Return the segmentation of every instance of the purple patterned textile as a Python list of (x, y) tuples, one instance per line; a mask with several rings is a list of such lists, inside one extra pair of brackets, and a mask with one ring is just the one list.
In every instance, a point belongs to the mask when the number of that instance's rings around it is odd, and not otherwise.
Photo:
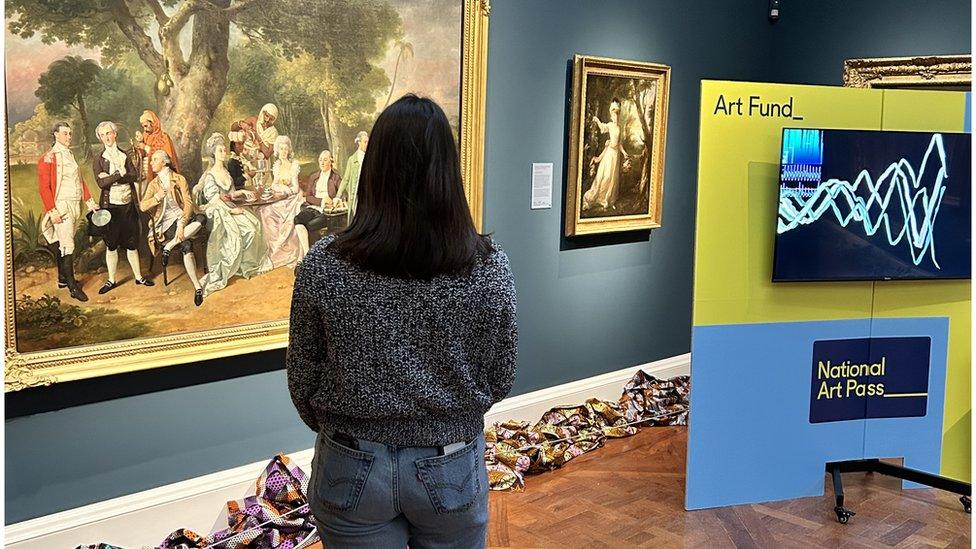
[[(164, 539), (157, 547), (161, 549), (305, 549), (319, 542), (308, 508), (306, 495), (308, 480), (306, 474), (285, 455), (279, 454), (271, 460), (255, 484), (255, 495), (227, 503), (228, 515), (228, 527), (207, 536), (202, 536), (188, 529), (178, 529)], [(78, 546), (78, 549), (123, 549), (103, 543), (95, 545)]]

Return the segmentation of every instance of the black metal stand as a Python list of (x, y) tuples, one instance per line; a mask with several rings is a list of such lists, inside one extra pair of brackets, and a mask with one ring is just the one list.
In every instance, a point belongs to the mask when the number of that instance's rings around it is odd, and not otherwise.
[(840, 523), (846, 524), (856, 513), (844, 507), (844, 495), (841, 474), (847, 472), (875, 472), (962, 495), (960, 500), (966, 513), (971, 513), (971, 484), (945, 477), (889, 463), (876, 459), (855, 460), (827, 463), (825, 468), (832, 476), (835, 498), (835, 506), (834, 510)]

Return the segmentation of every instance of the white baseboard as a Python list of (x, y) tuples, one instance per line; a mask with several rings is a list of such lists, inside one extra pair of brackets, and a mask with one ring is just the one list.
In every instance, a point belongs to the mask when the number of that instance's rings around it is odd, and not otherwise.
[[(4, 530), (4, 547), (12, 549), (36, 549), (56, 547), (67, 547), (104, 542), (127, 548), (153, 546), (177, 528), (185, 527), (204, 535), (226, 526), (226, 502), (253, 494), (254, 482), (267, 464), (267, 460), (199, 477), (6, 526)], [(534, 421), (554, 406), (580, 403), (591, 397), (609, 400), (618, 400), (624, 384), (640, 369), (659, 378), (690, 374), (690, 354), (684, 354), (508, 398), (494, 405), (485, 416), (486, 424), (511, 419)], [(313, 449), (288, 454), (298, 466), (309, 472)]]

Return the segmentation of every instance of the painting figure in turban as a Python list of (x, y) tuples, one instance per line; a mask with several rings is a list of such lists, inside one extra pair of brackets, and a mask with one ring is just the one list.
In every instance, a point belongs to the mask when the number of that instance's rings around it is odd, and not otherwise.
[(150, 182), (156, 177), (149, 160), (156, 151), (160, 150), (165, 151), (171, 162), (170, 167), (176, 173), (180, 173), (179, 161), (172, 140), (168, 134), (163, 131), (160, 119), (156, 113), (150, 110), (145, 110), (139, 119), (142, 130), (142, 140), (138, 145), (141, 149), (146, 163), (144, 167), (145, 181)]
[(274, 144), (279, 135), (278, 131), (274, 125), (278, 117), (278, 109), (273, 103), (267, 103), (262, 108), (258, 115), (246, 118), (232, 124), (228, 137), (232, 149), (249, 164), (256, 167), (260, 156), (267, 160), (274, 156)]

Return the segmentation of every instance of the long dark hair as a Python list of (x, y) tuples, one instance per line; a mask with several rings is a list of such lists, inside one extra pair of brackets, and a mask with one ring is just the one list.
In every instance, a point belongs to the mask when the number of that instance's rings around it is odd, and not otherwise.
[(491, 250), (488, 240), (476, 231), (464, 194), (457, 147), (451, 127), (442, 109), (432, 100), (409, 94), (384, 109), (374, 124), (360, 174), (356, 213), (349, 228), (340, 234), (333, 246), (336, 253), (361, 267), (381, 274), (406, 278), (428, 279), (440, 274), (463, 274), (470, 271), (479, 254), (486, 254)]

